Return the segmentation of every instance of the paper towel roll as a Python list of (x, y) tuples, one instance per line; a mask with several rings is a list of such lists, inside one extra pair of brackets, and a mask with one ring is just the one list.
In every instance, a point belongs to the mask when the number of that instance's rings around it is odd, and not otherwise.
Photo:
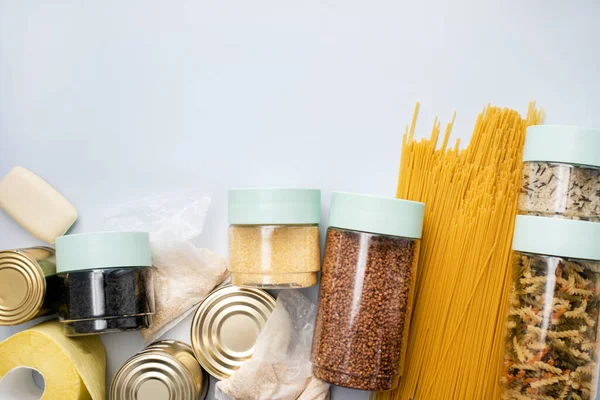
[(62, 335), (62, 328), (57, 321), (48, 321), (16, 334), (0, 343), (0, 398), (4, 400), (38, 399), (42, 389), (36, 390), (31, 377), (32, 369), (37, 370), (45, 379), (45, 389), (40, 400), (105, 400), (105, 382), (106, 354), (102, 341), (96, 336), (69, 338)]

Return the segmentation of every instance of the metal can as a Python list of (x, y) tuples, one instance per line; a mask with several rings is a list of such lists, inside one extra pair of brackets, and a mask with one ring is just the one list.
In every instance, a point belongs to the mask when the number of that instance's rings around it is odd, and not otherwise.
[(56, 265), (54, 248), (46, 247), (32, 247), (21, 249), (0, 251), (0, 326), (10, 326), (20, 324), (36, 318), (56, 312), (60, 299), (59, 280), (56, 274)]
[(217, 379), (226, 379), (246, 361), (253, 355), (255, 343), (260, 332), (275, 307), (275, 299), (269, 294), (263, 290), (254, 288), (245, 288), (228, 285), (214, 290), (199, 306), (194, 316), (191, 329), (191, 340), (194, 353), (199, 362), (206, 371)]
[(173, 340), (164, 340), (153, 343), (131, 358), (122, 366), (113, 379), (110, 391), (110, 400), (205, 400), (208, 391), (209, 381), (208, 376), (198, 363), (190, 346), (182, 342)]

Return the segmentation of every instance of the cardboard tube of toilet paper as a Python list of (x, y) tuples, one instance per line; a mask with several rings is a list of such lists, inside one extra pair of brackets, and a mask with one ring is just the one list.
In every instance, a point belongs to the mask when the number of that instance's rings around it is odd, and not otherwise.
[(26, 367), (16, 367), (5, 375), (0, 381), (0, 399), (5, 400), (39, 400), (43, 394), (44, 390), (36, 384), (33, 378), (33, 372), (35, 371), (39, 373), (39, 371)]
[[(96, 336), (69, 338), (64, 336), (59, 321), (48, 321), (16, 334), (0, 343), (0, 399), (15, 400), (105, 400), (105, 384), (106, 354), (102, 341)], [(44, 391), (36, 386), (32, 378), (32, 370), (36, 370), (44, 378), (45, 386)]]

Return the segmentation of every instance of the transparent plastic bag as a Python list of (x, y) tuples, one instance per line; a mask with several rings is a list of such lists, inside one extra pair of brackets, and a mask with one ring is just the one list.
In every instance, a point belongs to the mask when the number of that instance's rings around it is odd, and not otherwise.
[(329, 385), (313, 377), (310, 356), (317, 307), (297, 290), (287, 290), (280, 293), (274, 310), (258, 337), (253, 356), (240, 367), (230, 378), (217, 383), (216, 400), (320, 400), (329, 398)]
[(123, 204), (110, 211), (105, 218), (105, 229), (113, 231), (146, 231), (150, 233), (154, 270), (154, 281), (156, 304), (156, 310), (151, 327), (141, 332), (146, 343), (153, 342), (182, 320), (218, 285), (227, 277), (227, 264), (225, 259), (208, 249), (196, 247), (192, 242), (202, 231), (204, 220), (210, 204), (210, 198), (196, 191), (187, 191), (159, 194)]

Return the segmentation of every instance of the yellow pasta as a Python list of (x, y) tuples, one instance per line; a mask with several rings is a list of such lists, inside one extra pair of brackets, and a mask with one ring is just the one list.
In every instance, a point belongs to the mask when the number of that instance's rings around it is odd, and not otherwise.
[[(503, 351), (506, 313), (509, 297), (511, 262), (511, 245), (521, 173), (521, 160), (526, 126), (541, 123), (543, 113), (530, 104), (526, 118), (522, 118), (517, 111), (488, 106), (478, 115), (469, 145), (461, 151), (459, 140), (450, 148), (449, 139), (454, 119), (441, 131), (441, 123), (435, 120), (431, 137), (417, 141), (414, 136), (418, 107), (417, 103), (411, 126), (406, 130), (403, 141), (397, 197), (424, 202), (426, 209), (418, 275), (415, 292), (416, 300), (411, 319), (404, 373), (397, 390), (373, 394), (375, 400), (492, 400), (500, 398), (501, 359)], [(534, 310), (521, 310), (534, 317)], [(441, 135), (441, 147), (437, 147)]]

